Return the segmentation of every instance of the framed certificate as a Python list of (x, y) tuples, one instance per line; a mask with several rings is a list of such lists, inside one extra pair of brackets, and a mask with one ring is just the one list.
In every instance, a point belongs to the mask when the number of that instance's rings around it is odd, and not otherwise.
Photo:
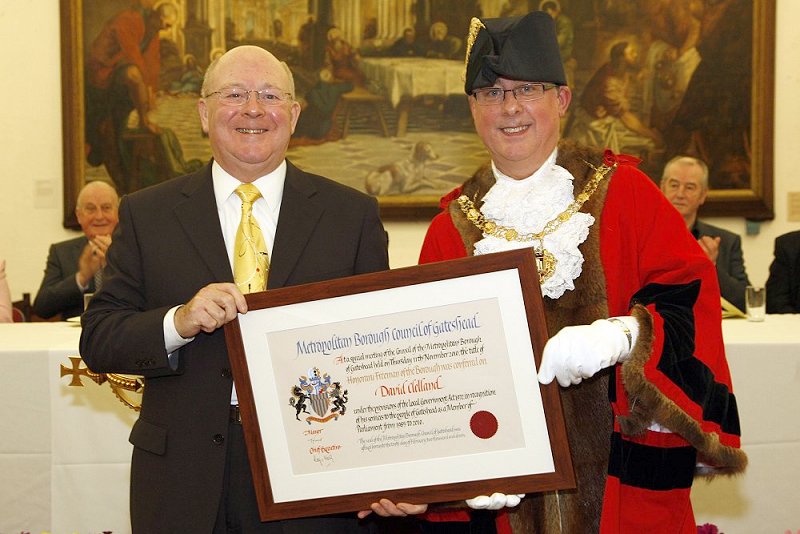
[(429, 503), (459, 500), (493, 492), (528, 493), (576, 486), (556, 384), (541, 387), (535, 375), (547, 334), (533, 251), (517, 250), (268, 291), (247, 295), (249, 311), (224, 327), (262, 521), (369, 509), (369, 505), (384, 497), (396, 502)]

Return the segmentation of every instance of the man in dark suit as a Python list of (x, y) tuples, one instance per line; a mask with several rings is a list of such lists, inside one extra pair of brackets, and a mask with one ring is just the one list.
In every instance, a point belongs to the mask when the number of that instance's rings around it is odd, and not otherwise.
[(118, 222), (118, 210), (119, 200), (116, 190), (110, 184), (100, 181), (93, 181), (85, 185), (79, 193), (75, 210), (76, 218), (85, 235), (51, 245), (49, 252), (44, 276), (33, 305), (34, 314), (44, 318), (50, 318), (60, 314), (63, 319), (81, 315), (84, 307), (84, 294), (93, 293), (98, 289), (99, 277), (105, 264), (105, 253), (111, 242), (111, 235)]
[(290, 69), (263, 48), (244, 46), (232, 49), (208, 67), (198, 106), (203, 131), (208, 132), (214, 161), (196, 174), (179, 177), (126, 196), (120, 206), (120, 223), (108, 256), (107, 280), (82, 317), (81, 354), (89, 367), (98, 372), (132, 373), (146, 376), (141, 412), (129, 438), (134, 447), (131, 469), (131, 516), (133, 533), (356, 533), (368, 530), (353, 514), (261, 523), (259, 517), (222, 326), (247, 311), (247, 303), (234, 281), (234, 244), (244, 204), (236, 192), (242, 184), (253, 184), (262, 196), (252, 202), (252, 215), (258, 223), (269, 259), (267, 288), (276, 288), (388, 269), (387, 242), (375, 199), (322, 177), (302, 172), (284, 158), (300, 112)]
[(665, 196), (682, 215), (688, 228), (711, 261), (715, 264), (722, 297), (741, 311), (745, 311), (745, 290), (749, 282), (745, 269), (740, 237), (736, 234), (698, 220), (697, 215), (700, 206), (705, 202), (708, 192), (708, 167), (702, 160), (687, 156), (677, 156), (666, 163), (661, 180), (661, 188)]
[(800, 231), (795, 231), (778, 236), (775, 241), (774, 252), (774, 259), (770, 267), (769, 275), (766, 285), (766, 311), (771, 314), (790, 313), (800, 313)]

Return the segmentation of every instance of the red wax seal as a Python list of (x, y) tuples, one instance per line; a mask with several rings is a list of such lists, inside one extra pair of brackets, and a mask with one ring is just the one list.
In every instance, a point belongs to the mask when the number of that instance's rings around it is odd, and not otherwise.
[(498, 422), (495, 416), (491, 413), (487, 411), (478, 411), (470, 418), (470, 427), (474, 435), (482, 439), (488, 439), (492, 437), (496, 434), (498, 427)]

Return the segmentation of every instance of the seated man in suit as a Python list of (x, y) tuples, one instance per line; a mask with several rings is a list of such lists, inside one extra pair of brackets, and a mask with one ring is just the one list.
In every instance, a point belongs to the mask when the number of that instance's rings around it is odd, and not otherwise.
[(740, 310), (745, 311), (745, 289), (749, 282), (745, 269), (740, 236), (728, 231), (697, 220), (697, 212), (706, 199), (708, 192), (708, 167), (702, 160), (687, 156), (677, 156), (666, 163), (662, 176), (660, 186), (665, 196), (682, 215), (687, 226), (711, 261), (715, 264), (720, 287), (721, 296)]
[(778, 236), (775, 240), (774, 259), (770, 267), (768, 280), (766, 284), (767, 312), (771, 314), (790, 313), (800, 313), (800, 231), (794, 231)]
[(98, 290), (101, 282), (102, 270), (105, 265), (105, 253), (111, 242), (111, 235), (118, 222), (118, 212), (119, 198), (115, 189), (108, 183), (100, 181), (92, 181), (85, 185), (79, 193), (75, 213), (84, 235), (79, 237), (51, 245), (48, 256), (44, 277), (33, 305), (34, 313), (44, 318), (51, 318), (61, 313), (62, 320), (80, 315), (83, 310), (85, 293), (93, 293)]

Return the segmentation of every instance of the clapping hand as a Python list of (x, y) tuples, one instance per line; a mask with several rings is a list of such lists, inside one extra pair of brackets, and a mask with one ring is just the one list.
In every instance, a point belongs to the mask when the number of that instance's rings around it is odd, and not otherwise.
[(698, 243), (702, 249), (711, 261), (712, 263), (716, 264), (719, 252), (719, 246), (721, 241), (721, 237), (706, 236), (702, 236), (698, 239)]
[(91, 250), (91, 254), (96, 258), (99, 259), (101, 267), (105, 267), (106, 261), (106, 254), (109, 247), (111, 245), (112, 239), (110, 235), (98, 235), (89, 239), (89, 246)]

